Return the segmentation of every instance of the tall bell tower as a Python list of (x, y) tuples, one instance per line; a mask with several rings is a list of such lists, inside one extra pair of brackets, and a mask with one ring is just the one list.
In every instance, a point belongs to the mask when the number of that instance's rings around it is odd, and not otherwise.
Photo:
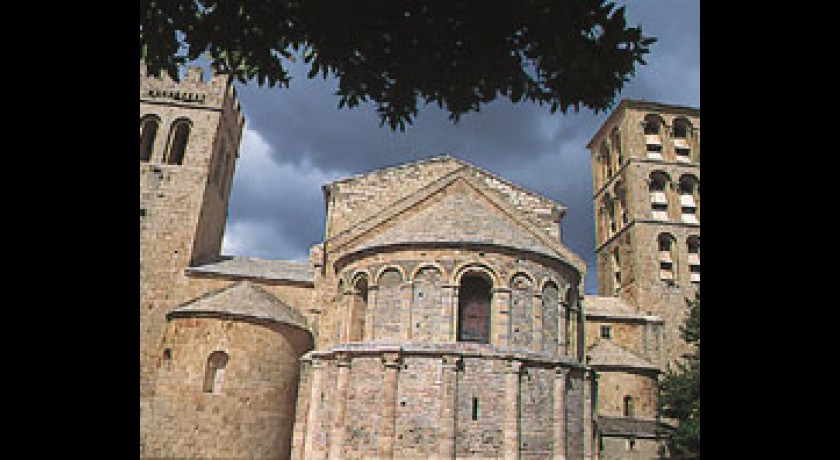
[(140, 67), (140, 387), (141, 398), (153, 392), (154, 371), (165, 314), (185, 298), (180, 294), (184, 269), (192, 265), (215, 259), (219, 256), (226, 219), (228, 199), (244, 122), (230, 77), (225, 75), (212, 75), (205, 81), (201, 68), (189, 67), (180, 82), (174, 81), (163, 72), (160, 77), (150, 77), (142, 61)]
[(616, 296), (635, 308), (637, 314), (657, 315), (665, 321), (663, 356), (651, 358), (664, 364), (677, 358), (684, 352), (679, 332), (686, 312), (685, 299), (692, 299), (700, 284), (700, 109), (639, 100), (623, 100), (602, 126), (586, 147), (590, 149), (594, 189), (593, 200), (596, 228), (596, 253), (599, 296)]

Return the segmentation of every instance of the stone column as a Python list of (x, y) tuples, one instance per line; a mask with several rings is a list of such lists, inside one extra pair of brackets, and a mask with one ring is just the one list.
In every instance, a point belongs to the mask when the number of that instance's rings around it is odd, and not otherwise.
[(507, 362), (505, 372), (505, 412), (503, 426), (504, 435), (503, 442), (504, 458), (507, 460), (519, 460), (520, 430), (520, 374), (522, 366), (521, 361), (511, 360)]
[(457, 372), (461, 363), (461, 357), (456, 355), (444, 355), (442, 359), (441, 392), (441, 405), (439, 427), (440, 425), (439, 456), (440, 459), (456, 459), (457, 409)]
[(531, 349), (537, 351), (550, 351), (543, 348), (543, 333), (544, 335), (543, 324), (544, 319), (543, 317), (542, 292), (538, 290), (535, 285), (531, 300), (532, 308), (532, 332), (530, 346)]
[(559, 460), (566, 460), (566, 411), (565, 407), (566, 385), (568, 374), (568, 370), (558, 365), (556, 371), (554, 385), (553, 399), (554, 405), (554, 415), (553, 458)]
[(389, 459), (393, 458), (393, 452), (395, 436), (396, 413), (398, 380), (398, 374), (401, 363), (399, 352), (384, 352), (382, 359), (384, 367), (384, 372), (382, 388), (382, 409), (377, 440), (379, 457), (383, 459)]
[(457, 285), (447, 284), (441, 285), (441, 322), (439, 323), (442, 330), (436, 332), (440, 342), (444, 343), (451, 342), (456, 342), (457, 338), (457, 318), (456, 314), (457, 298)]
[(584, 459), (593, 459), (593, 430), (592, 383), (593, 385), (592, 370), (586, 367), (583, 371), (582, 391), (583, 395), (583, 441)]
[(364, 341), (372, 341), (375, 339), (374, 334), (374, 319), (377, 303), (378, 286), (373, 284), (368, 286), (368, 301), (365, 314), (364, 337)]
[(499, 346), (505, 347), (510, 345), (512, 336), (510, 311), (511, 309), (511, 288), (498, 287), (493, 289), (493, 295), (491, 309), (490, 343)]
[(404, 340), (409, 342), (412, 338), (413, 333), (412, 320), (412, 316), (413, 286), (414, 284), (412, 280), (408, 280), (403, 282), (400, 288), (399, 298), (400, 310), (399, 316), (400, 328), (400, 337)]
[(306, 432), (304, 444), (304, 453), (303, 458), (307, 459), (321, 459), (326, 457), (321, 421), (323, 412), (322, 403), (322, 394), (324, 390), (323, 374), (324, 374), (325, 363), (319, 358), (313, 357), (311, 367), (311, 383), (309, 401), (309, 409), (306, 424)]
[(344, 442), (345, 428), (345, 420), (347, 401), (347, 395), (351, 362), (349, 354), (345, 353), (338, 353), (335, 360), (338, 370), (337, 381), (335, 391), (334, 402), (335, 406), (330, 436), (330, 441), (329, 458), (334, 459), (338, 459), (342, 458), (342, 451)]

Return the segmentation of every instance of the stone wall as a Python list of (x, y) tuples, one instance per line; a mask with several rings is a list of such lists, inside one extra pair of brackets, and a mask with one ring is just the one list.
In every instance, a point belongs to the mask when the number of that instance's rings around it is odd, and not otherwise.
[[(299, 368), (298, 357), (311, 347), (311, 340), (306, 333), (287, 326), (255, 324), (247, 321), (212, 318), (177, 318), (169, 322), (163, 342), (164, 352), (157, 373), (156, 390), (144, 422), (151, 428), (140, 432), (144, 457), (246, 457), (287, 458), (290, 453), (292, 425), (294, 420)], [(227, 357), (224, 368), (216, 373), (208, 389), (208, 358), (215, 352), (223, 352)]]
[(591, 382), (572, 360), (550, 359), (507, 352), (491, 345), (464, 344), (434, 345), (404, 345), (360, 342), (309, 353), (304, 360), (300, 394), (309, 394), (308, 409), (297, 416), (292, 459), (345, 458), (512, 458), (545, 458), (565, 454), (568, 459), (589, 458), (593, 451), (592, 430), (585, 427), (586, 411), (591, 411), (590, 391), (584, 389)]

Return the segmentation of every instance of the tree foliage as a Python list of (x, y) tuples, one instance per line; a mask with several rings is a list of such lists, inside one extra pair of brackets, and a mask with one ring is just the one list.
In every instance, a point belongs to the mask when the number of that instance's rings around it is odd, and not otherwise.
[(660, 416), (678, 420), (678, 425), (669, 440), (669, 448), (672, 454), (681, 458), (699, 456), (700, 450), (700, 295), (698, 290), (693, 300), (685, 299), (689, 313), (684, 325), (680, 329), (682, 338), (693, 347), (692, 352), (683, 354), (683, 360), (676, 363), (676, 370), (670, 367), (659, 384), (660, 390), (658, 408)]
[(433, 103), (446, 110), (453, 121), (502, 95), (514, 102), (529, 101), (549, 105), (551, 112), (587, 107), (596, 111), (610, 109), (623, 85), (633, 74), (656, 39), (643, 36), (640, 27), (627, 27), (624, 7), (600, 0), (344, 0), (140, 0), (140, 57), (154, 76), (164, 69), (176, 80), (179, 66), (203, 56), (208, 58), (215, 71), (229, 73), (242, 83), (255, 79), (260, 86), (288, 86), (290, 79), (284, 64), (300, 55), (309, 67), (308, 78), (334, 76), (338, 81), (339, 107), (353, 107), (368, 100), (376, 105), (381, 122), (402, 130), (417, 116), (419, 103)]

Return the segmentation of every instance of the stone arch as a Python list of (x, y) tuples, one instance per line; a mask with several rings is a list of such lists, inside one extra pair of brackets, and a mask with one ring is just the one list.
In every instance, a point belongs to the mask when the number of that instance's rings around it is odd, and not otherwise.
[(501, 281), (497, 273), (497, 270), (489, 264), (477, 262), (466, 262), (455, 268), (452, 275), (451, 283), (456, 286), (461, 284), (461, 280), (465, 275), (473, 273), (481, 273), (488, 277), (493, 287), (506, 287), (501, 285)]
[(203, 385), (203, 391), (207, 393), (218, 393), (220, 390), (224, 370), (229, 360), (228, 354), (225, 351), (218, 350), (211, 352), (206, 361)]
[(350, 290), (351, 294), (350, 300), (348, 324), (348, 342), (365, 341), (365, 328), (367, 319), (369, 296), (369, 277), (366, 271), (355, 272), (351, 278)]
[(425, 269), (432, 268), (436, 269), (440, 273), (442, 277), (446, 278), (446, 271), (442, 265), (436, 262), (425, 261), (417, 264), (411, 272), (409, 280), (414, 281), (416, 278), (419, 272)]
[(456, 327), (456, 340), (460, 342), (471, 342), (489, 344), (491, 335), (491, 322), (494, 284), (488, 273), (483, 270), (465, 270), (458, 278), (458, 293), (456, 315), (457, 320)]
[(438, 336), (440, 312), (444, 297), (443, 285), (445, 281), (444, 271), (438, 264), (424, 263), (419, 265), (412, 274), (411, 295), (411, 311), (409, 327), (411, 331), (411, 339), (421, 341), (437, 341)]
[(523, 271), (518, 271), (511, 276), (509, 285), (511, 289), (510, 304), (509, 310), (510, 312), (510, 344), (514, 346), (526, 347), (530, 348), (535, 342), (534, 337), (535, 333), (534, 326), (535, 308), (534, 301), (535, 287), (534, 277)]
[(548, 278), (542, 282), (540, 287), (541, 313), (542, 322), (541, 323), (542, 328), (540, 336), (541, 340), (541, 351), (556, 354), (560, 336), (560, 320), (561, 316), (560, 307), (560, 284), (550, 278)]
[(187, 118), (177, 118), (170, 126), (170, 133), (164, 162), (171, 165), (182, 165), (184, 160), (188, 143), (192, 128), (192, 122)]
[(157, 135), (161, 122), (160, 118), (157, 115), (149, 114), (142, 117), (140, 121), (140, 162), (147, 162), (151, 161)]
[(401, 340), (403, 331), (402, 316), (402, 293), (404, 288), (405, 274), (403, 269), (395, 265), (389, 265), (378, 271), (377, 280), (376, 303), (374, 307), (373, 324), (373, 335), (376, 339), (393, 340)]
[(381, 267), (377, 270), (375, 275), (376, 285), (379, 285), (383, 275), (390, 270), (396, 271), (400, 276), (401, 282), (408, 279), (404, 268), (398, 265), (394, 264), (388, 264)]

